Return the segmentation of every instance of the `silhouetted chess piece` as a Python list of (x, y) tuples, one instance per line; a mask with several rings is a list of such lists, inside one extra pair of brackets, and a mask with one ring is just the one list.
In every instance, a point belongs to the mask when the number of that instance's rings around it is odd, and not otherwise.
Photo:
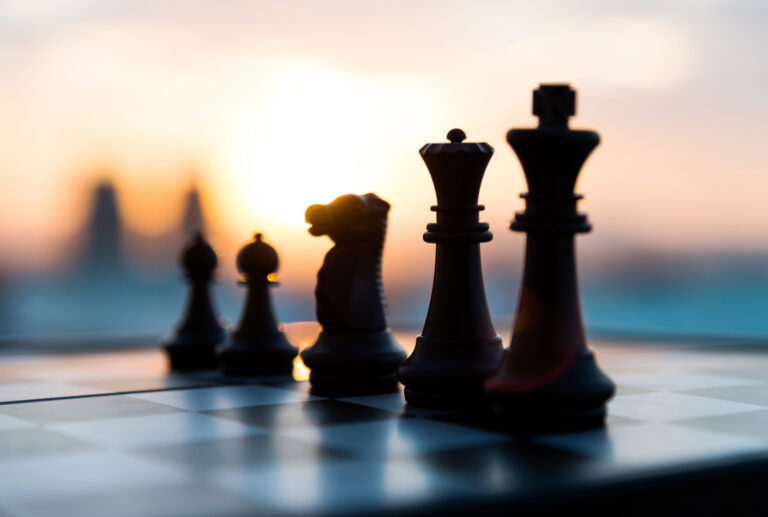
[(592, 353), (587, 347), (580, 306), (575, 259), (574, 234), (592, 230), (586, 216), (576, 210), (577, 201), (583, 196), (574, 193), (577, 177), (586, 159), (599, 142), (599, 135), (593, 131), (568, 129), (568, 118), (575, 114), (575, 91), (567, 85), (543, 84), (533, 93), (533, 113), (540, 118), (536, 129), (510, 129), (507, 140), (517, 155), (524, 170), (529, 192), (520, 196), (525, 200), (526, 210), (516, 213), (510, 228), (527, 234), (523, 277), (510, 347), (506, 350), (500, 370), (488, 381), (486, 387), (494, 409), (512, 424), (524, 427), (581, 427), (602, 425), (605, 415), (605, 404), (614, 392), (614, 384), (599, 368)]
[(381, 260), (390, 205), (373, 193), (360, 196), (349, 194), (340, 196), (328, 205), (315, 204), (307, 208), (305, 216), (307, 222), (311, 224), (309, 231), (314, 236), (328, 235), (336, 244), (326, 255), (322, 266), (318, 273), (316, 291), (317, 317), (322, 329), (315, 343), (301, 353), (302, 360), (310, 369), (310, 381), (315, 391), (333, 394), (376, 392), (396, 389), (396, 367), (407, 356), (393, 338), (387, 325), (385, 303), (381, 275)]
[(264, 242), (261, 233), (256, 233), (253, 241), (242, 248), (237, 257), (237, 268), (244, 276), (240, 283), (248, 286), (245, 303), (238, 326), (219, 351), (220, 368), (224, 374), (244, 376), (257, 375), (283, 375), (292, 373), (294, 359), (298, 352), (288, 341), (278, 326), (273, 309), (269, 289), (277, 283), (269, 278), (278, 268), (278, 256), (274, 248)]
[(225, 337), (225, 332), (218, 322), (214, 308), (209, 286), (217, 265), (217, 256), (213, 249), (198, 232), (182, 253), (180, 259), (189, 287), (186, 310), (183, 319), (173, 334), (163, 341), (162, 345), (168, 356), (171, 368), (175, 370), (212, 369), (217, 367), (215, 348)]
[(479, 222), (479, 212), (485, 208), (477, 202), (484, 173), (494, 151), (488, 143), (464, 143), (466, 136), (461, 129), (452, 129), (447, 136), (450, 143), (427, 144), (419, 150), (434, 183), (438, 204), (430, 208), (437, 213), (437, 222), (428, 224), (423, 238), (427, 242), (436, 244), (435, 271), (430, 305), (422, 333), (417, 339), (414, 351), (398, 370), (400, 380), (405, 386), (405, 398), (410, 405), (428, 407), (472, 407), (482, 402), (484, 381), (497, 369), (502, 353), (502, 342), (493, 325), (487, 303), (481, 267), (480, 243), (493, 239), (488, 224)]

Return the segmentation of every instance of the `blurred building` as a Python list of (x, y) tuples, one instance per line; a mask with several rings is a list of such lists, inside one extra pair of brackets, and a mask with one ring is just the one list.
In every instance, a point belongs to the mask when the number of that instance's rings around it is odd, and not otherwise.
[[(147, 236), (131, 232), (125, 225), (121, 216), (118, 190), (110, 179), (103, 179), (94, 186), (89, 199), (88, 215), (82, 229), (73, 240), (74, 250), (70, 266), (15, 279), (6, 286), (0, 283), (0, 334), (41, 334), (71, 332), (108, 332), (161, 331), (172, 327), (180, 315), (185, 299), (185, 285), (177, 263), (179, 251), (194, 232), (207, 227), (198, 189), (193, 186), (184, 193), (185, 203), (177, 225), (161, 235)], [(234, 288), (220, 294), (228, 307), (239, 304), (239, 300), (231, 295)], [(14, 299), (13, 305), (2, 303), (3, 299)]]
[(207, 233), (207, 228), (201, 204), (199, 192), (198, 188), (193, 185), (189, 189), (186, 195), (184, 212), (179, 227), (182, 239), (186, 240), (192, 236), (196, 231)]
[(77, 271), (89, 275), (102, 273), (111, 274), (120, 274), (125, 268), (124, 254), (121, 239), (124, 231), (117, 204), (117, 194), (111, 181), (106, 179), (100, 181), (93, 191), (90, 214), (82, 232), (82, 244), (75, 267)]

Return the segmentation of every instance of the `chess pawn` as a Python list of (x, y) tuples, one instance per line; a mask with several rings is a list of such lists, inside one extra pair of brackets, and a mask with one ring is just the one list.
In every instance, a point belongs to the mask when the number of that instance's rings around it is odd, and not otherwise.
[(483, 280), (480, 250), (480, 243), (493, 239), (488, 224), (479, 222), (479, 212), (485, 208), (477, 202), (484, 173), (494, 151), (488, 143), (464, 143), (466, 136), (461, 129), (453, 129), (448, 134), (449, 143), (427, 144), (419, 150), (433, 180), (438, 205), (430, 207), (436, 214), (437, 222), (428, 224), (423, 239), (436, 245), (434, 282), (428, 312), (422, 333), (417, 339), (414, 351), (398, 370), (399, 379), (405, 386), (405, 399), (413, 406), (467, 408), (483, 403), (483, 382), (497, 369), (502, 353), (502, 342), (493, 325), (488, 307)]
[(381, 277), (381, 262), (390, 205), (373, 193), (360, 196), (351, 194), (343, 195), (326, 205), (316, 204), (308, 207), (304, 218), (310, 224), (309, 233), (315, 236), (327, 235), (336, 244), (326, 255), (318, 273), (315, 294), (318, 320), (322, 329), (315, 343), (301, 353), (301, 357), (310, 370), (310, 381), (315, 392), (331, 395), (373, 393), (393, 390), (397, 388), (396, 368), (405, 358), (406, 354), (392, 336), (386, 321), (386, 309)]
[(225, 337), (224, 331), (217, 321), (209, 288), (217, 263), (216, 253), (198, 232), (182, 253), (180, 259), (189, 287), (186, 309), (183, 319), (173, 334), (161, 343), (169, 359), (172, 370), (216, 369), (217, 365), (215, 348)]
[(580, 306), (575, 259), (574, 235), (592, 230), (586, 215), (575, 210), (577, 202), (582, 196), (574, 193), (577, 177), (586, 159), (599, 142), (599, 134), (586, 130), (571, 130), (567, 119), (575, 113), (575, 91), (567, 85), (540, 85), (533, 95), (533, 113), (540, 119), (536, 129), (510, 129), (506, 139), (517, 155), (523, 168), (529, 192), (521, 195), (526, 205), (525, 211), (517, 212), (510, 226), (511, 230), (527, 233), (524, 272), (510, 346), (505, 352), (501, 368), (485, 385), (494, 409), (511, 424), (523, 427), (585, 427), (602, 425), (605, 415), (605, 404), (614, 392), (614, 383), (598, 368), (593, 354), (587, 347)]
[(227, 375), (282, 375), (291, 373), (297, 351), (288, 341), (279, 328), (274, 315), (269, 289), (277, 283), (269, 278), (278, 268), (278, 257), (273, 247), (264, 242), (261, 232), (254, 235), (254, 241), (242, 248), (237, 257), (237, 268), (244, 276), (240, 284), (247, 286), (246, 300), (239, 324), (219, 352), (219, 359), (222, 372)]

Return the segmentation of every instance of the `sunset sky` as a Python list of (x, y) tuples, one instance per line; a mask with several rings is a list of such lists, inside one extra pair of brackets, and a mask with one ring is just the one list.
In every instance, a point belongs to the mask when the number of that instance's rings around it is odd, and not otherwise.
[(603, 141), (587, 163), (578, 187), (596, 231), (579, 242), (582, 255), (594, 265), (645, 250), (661, 253), (768, 250), (766, 104), (768, 81), (768, 4), (760, 1), (412, 1), (210, 1), (4, 0), (0, 7), (0, 264), (8, 271), (34, 270), (51, 265), (62, 246), (83, 224), (89, 185), (106, 173), (115, 178), (126, 223), (137, 233), (158, 234), (173, 226), (180, 215), (183, 193), (192, 181), (198, 182), (212, 226), (212, 238), (228, 262), (257, 229), (282, 253), (281, 274), (287, 283), (310, 282), (329, 243), (307, 235), (302, 213), (308, 204), (330, 201), (339, 194), (374, 191), (393, 205), (384, 272), (403, 281), (430, 272), (433, 248), (420, 240), (435, 197), (427, 172), (417, 152), (423, 143), (444, 141), (447, 130), (461, 126), (472, 141), (487, 141), (496, 148), (480, 196), (496, 239), (484, 247), (485, 261), (500, 264), (519, 253), (521, 238), (506, 231), (506, 223), (521, 203), (517, 196), (525, 187), (519, 164), (503, 138), (509, 127), (532, 125), (531, 92), (541, 81), (570, 82), (578, 91), (578, 113), (571, 125), (598, 130)]

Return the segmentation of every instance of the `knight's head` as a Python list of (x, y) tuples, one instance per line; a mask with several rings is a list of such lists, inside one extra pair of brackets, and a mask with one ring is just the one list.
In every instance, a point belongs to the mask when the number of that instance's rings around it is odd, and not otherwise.
[(373, 193), (362, 195), (347, 194), (340, 196), (328, 204), (314, 204), (308, 207), (305, 213), (305, 221), (310, 224), (309, 233), (315, 236), (328, 235), (336, 244), (352, 242), (362, 243), (367, 241), (377, 242), (382, 239), (390, 205)]

